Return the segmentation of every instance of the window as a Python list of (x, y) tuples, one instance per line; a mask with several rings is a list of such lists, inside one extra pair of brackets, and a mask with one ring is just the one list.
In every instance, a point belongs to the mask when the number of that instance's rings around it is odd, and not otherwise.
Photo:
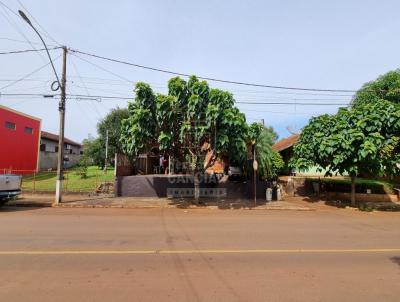
[(41, 144), (40, 147), (40, 151), (46, 151), (46, 144)]
[(58, 146), (55, 147), (55, 152), (58, 152)]
[(33, 128), (27, 127), (25, 127), (24, 130), (25, 133), (29, 134), (33, 134)]
[(7, 128), (11, 130), (16, 130), (16, 125), (15, 123), (6, 121), (5, 126)]

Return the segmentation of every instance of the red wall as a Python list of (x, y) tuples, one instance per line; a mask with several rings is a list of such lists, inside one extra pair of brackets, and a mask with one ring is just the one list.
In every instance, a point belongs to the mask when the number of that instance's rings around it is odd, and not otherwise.
[[(37, 170), (38, 164), (38, 159), (40, 132), (40, 120), (25, 115), (0, 106), (0, 172), (1, 174), (3, 169), (22, 170)], [(16, 124), (16, 129), (14, 130), (6, 128), (6, 122), (12, 122)], [(29, 127), (33, 129), (33, 133), (31, 134), (25, 133), (25, 127)], [(27, 173), (30, 171), (20, 171), (20, 173)]]

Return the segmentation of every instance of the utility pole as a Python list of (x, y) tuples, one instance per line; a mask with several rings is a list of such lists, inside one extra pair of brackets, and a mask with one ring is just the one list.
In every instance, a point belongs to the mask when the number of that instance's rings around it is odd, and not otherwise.
[(109, 132), (107, 128), (106, 133), (106, 142), (105, 157), (105, 164), (104, 168), (105, 174), (107, 174), (107, 170), (108, 154), (108, 146), (109, 136)]
[[(63, 175), (64, 153), (64, 135), (65, 113), (66, 91), (66, 70), (67, 48), (66, 46), (62, 46), (63, 52), (62, 81), (60, 82), (58, 75), (51, 57), (47, 46), (43, 38), (40, 33), (35, 27), (30, 20), (23, 11), (19, 10), (17, 11), (21, 17), (35, 32), (38, 36), (42, 42), (44, 46), (51, 65), (56, 78), (56, 81), (52, 83), (51, 88), (54, 92), (61, 88), (61, 98), (59, 104), (59, 110), (60, 122), (59, 133), (58, 154), (57, 177), (56, 185), (56, 189), (55, 204), (59, 204), (62, 200), (62, 185)], [(58, 84), (55, 87), (54, 84)]]
[(254, 207), (258, 206), (257, 205), (257, 176), (258, 164), (256, 160), (256, 146), (254, 143), (253, 148), (253, 162), (254, 180)]
[(62, 202), (62, 189), (64, 158), (64, 140), (65, 118), (66, 92), (66, 73), (67, 53), (67, 49), (64, 45), (63, 50), (63, 62), (62, 71), (61, 88), (60, 86), (61, 92), (61, 98), (59, 104), (59, 132), (58, 153), (57, 176), (56, 186), (56, 190), (55, 203), (56, 205)]

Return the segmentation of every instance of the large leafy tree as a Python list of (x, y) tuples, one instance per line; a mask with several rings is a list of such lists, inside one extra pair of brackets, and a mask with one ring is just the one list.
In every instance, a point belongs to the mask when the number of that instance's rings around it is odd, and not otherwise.
[(182, 161), (188, 160), (195, 176), (195, 197), (198, 197), (198, 179), (197, 174), (202, 172), (207, 168), (204, 164), (204, 159), (206, 152), (212, 152), (214, 158), (227, 156), (236, 163), (243, 166), (246, 160), (246, 146), (248, 135), (248, 128), (245, 117), (234, 105), (234, 100), (231, 93), (217, 89), (210, 89), (206, 81), (199, 81), (195, 76), (191, 76), (187, 82), (179, 77), (172, 78), (168, 83), (168, 95), (155, 94), (149, 85), (142, 83), (137, 84), (135, 90), (136, 98), (128, 105), (129, 117), (122, 122), (122, 131), (120, 141), (126, 153), (136, 156), (142, 152), (147, 152), (155, 148)]
[(360, 90), (358, 90), (353, 99), (352, 104), (353, 107), (364, 104), (369, 104), (378, 102), (381, 100), (386, 100), (395, 103), (400, 104), (400, 70), (391, 71), (381, 76), (374, 81), (366, 83)]
[(337, 174), (349, 174), (352, 180), (351, 199), (353, 206), (355, 202), (355, 184), (356, 176), (361, 172), (368, 172), (376, 175), (400, 173), (396, 163), (400, 162), (400, 105), (384, 100), (372, 103), (361, 103), (350, 109), (341, 108), (336, 115), (323, 115), (311, 119), (309, 123), (303, 130), (299, 140), (294, 149), (294, 157), (291, 164), (301, 170), (305, 170), (316, 165), (326, 170), (328, 175)]

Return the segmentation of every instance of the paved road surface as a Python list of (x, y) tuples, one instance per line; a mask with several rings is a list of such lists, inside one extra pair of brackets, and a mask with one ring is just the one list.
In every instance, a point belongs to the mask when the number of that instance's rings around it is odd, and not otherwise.
[(343, 209), (311, 212), (305, 211), (194, 210), (162, 209), (133, 210), (125, 209), (59, 209), (5, 208), (0, 210), (0, 301), (180, 301), (400, 301), (400, 213), (366, 213)]

